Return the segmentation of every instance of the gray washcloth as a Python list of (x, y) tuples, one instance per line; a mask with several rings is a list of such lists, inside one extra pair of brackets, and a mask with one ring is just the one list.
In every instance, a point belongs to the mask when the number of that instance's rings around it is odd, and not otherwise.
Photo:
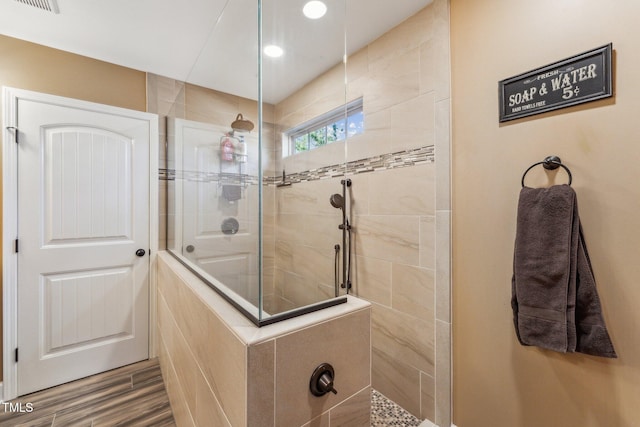
[(236, 185), (222, 185), (222, 192), (223, 196), (226, 200), (230, 202), (234, 202), (242, 198), (242, 190), (240, 186)]
[(512, 304), (516, 333), (521, 345), (532, 345), (560, 352), (580, 352), (597, 356), (613, 358), (617, 357), (604, 322), (591, 265), (584, 240), (578, 212), (576, 194), (569, 185), (557, 185), (549, 188), (522, 188), (519, 198), (514, 256), (514, 272), (512, 282)]

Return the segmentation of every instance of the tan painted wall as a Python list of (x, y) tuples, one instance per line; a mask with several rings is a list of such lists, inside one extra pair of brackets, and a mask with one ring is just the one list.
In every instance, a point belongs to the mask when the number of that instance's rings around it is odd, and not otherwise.
[[(145, 73), (35, 44), (0, 35), (0, 86), (7, 86), (74, 98), (142, 111), (145, 111), (146, 105)], [(1, 348), (2, 318), (0, 316), (0, 360), (2, 355)], [(0, 362), (0, 379), (2, 375), (2, 366)], [(0, 143), (2, 137), (0, 132)]]
[[(454, 421), (458, 427), (506, 426), (631, 426), (640, 424), (640, 310), (639, 261), (640, 221), (640, 152), (638, 118), (640, 107), (640, 40), (637, 19), (640, 14), (640, 2), (628, 1), (605, 3), (596, 0), (518, 2), (506, 0), (451, 0), (454, 214), (453, 218), (454, 398)], [(572, 172), (585, 234), (608, 328), (620, 359), (611, 360), (577, 354), (561, 354), (517, 344), (509, 305), (516, 208), (521, 176), (527, 167), (551, 154), (559, 155)], [(505, 124), (498, 125), (498, 81), (611, 42), (614, 48), (615, 98)], [(545, 173), (536, 171), (528, 185), (541, 180)], [(566, 182), (559, 172), (557, 182)]]
[(0, 35), (0, 55), (3, 59), (0, 69), (0, 84), (8, 86), (74, 98), (142, 111), (146, 109), (145, 73), (135, 70), (35, 44)]

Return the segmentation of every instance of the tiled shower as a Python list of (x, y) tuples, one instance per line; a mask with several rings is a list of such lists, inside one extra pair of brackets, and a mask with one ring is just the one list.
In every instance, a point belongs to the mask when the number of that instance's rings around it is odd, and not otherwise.
[[(266, 136), (263, 143), (273, 145), (266, 152), (263, 164), (266, 178), (271, 180), (264, 193), (264, 284), (265, 304), (306, 297), (312, 292), (331, 292), (333, 280), (333, 258), (324, 248), (339, 242), (339, 213), (329, 205), (329, 195), (340, 191), (340, 176), (332, 176), (330, 167), (336, 164), (334, 150), (346, 150), (346, 166), (341, 169), (353, 182), (348, 198), (352, 211), (353, 239), (353, 294), (372, 303), (371, 326), (371, 386), (421, 419), (429, 419), (440, 425), (450, 425), (450, 216), (450, 157), (449, 18), (447, 1), (437, 0), (350, 57), (347, 62), (347, 100), (362, 97), (366, 132), (347, 141), (347, 147), (311, 151), (282, 159), (279, 132), (292, 126), (303, 117), (314, 117), (345, 102), (344, 90), (332, 90), (343, 76), (340, 65), (328, 71), (294, 94), (276, 105), (263, 105)], [(255, 120), (258, 112), (254, 101), (154, 75), (148, 75), (148, 110), (162, 115), (218, 124), (231, 122), (239, 111)], [(283, 169), (293, 184), (286, 187), (276, 186)], [(319, 262), (303, 263), (304, 254), (313, 254)], [(165, 229), (165, 218), (161, 218), (161, 235)]]

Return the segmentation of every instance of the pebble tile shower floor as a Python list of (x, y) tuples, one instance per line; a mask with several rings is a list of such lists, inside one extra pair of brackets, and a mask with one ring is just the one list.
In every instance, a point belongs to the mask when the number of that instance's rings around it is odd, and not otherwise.
[(371, 427), (417, 427), (421, 424), (420, 420), (398, 405), (377, 391), (372, 389)]

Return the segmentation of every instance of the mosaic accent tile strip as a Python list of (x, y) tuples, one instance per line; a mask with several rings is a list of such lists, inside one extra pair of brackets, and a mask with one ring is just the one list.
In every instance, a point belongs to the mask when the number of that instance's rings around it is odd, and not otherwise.
[(371, 427), (419, 427), (421, 423), (420, 420), (398, 405), (377, 391), (372, 388)]
[[(377, 171), (411, 166), (435, 162), (434, 144), (415, 149), (385, 154), (364, 159), (349, 162), (346, 164), (338, 164), (287, 175), (286, 182), (294, 184), (296, 183), (343, 176)], [(280, 184), (283, 182), (281, 176), (265, 178), (265, 184)]]
[(172, 169), (161, 169), (159, 171), (159, 179), (168, 181), (183, 180), (193, 182), (217, 182), (221, 184), (240, 185), (258, 184), (258, 177), (253, 175), (234, 173), (221, 173), (197, 171), (183, 171)]
[[(290, 184), (336, 177), (372, 172), (376, 171), (406, 167), (435, 162), (434, 144), (415, 149), (385, 154), (349, 162), (345, 164), (337, 164), (286, 175), (286, 183)], [(173, 169), (159, 169), (159, 180), (173, 180), (180, 179), (203, 182), (219, 182), (223, 184), (257, 184), (259, 181), (257, 176), (244, 174), (222, 173), (216, 173), (197, 171), (177, 171)], [(276, 185), (285, 183), (282, 176), (273, 176), (271, 177), (263, 177), (263, 184), (268, 185)]]

